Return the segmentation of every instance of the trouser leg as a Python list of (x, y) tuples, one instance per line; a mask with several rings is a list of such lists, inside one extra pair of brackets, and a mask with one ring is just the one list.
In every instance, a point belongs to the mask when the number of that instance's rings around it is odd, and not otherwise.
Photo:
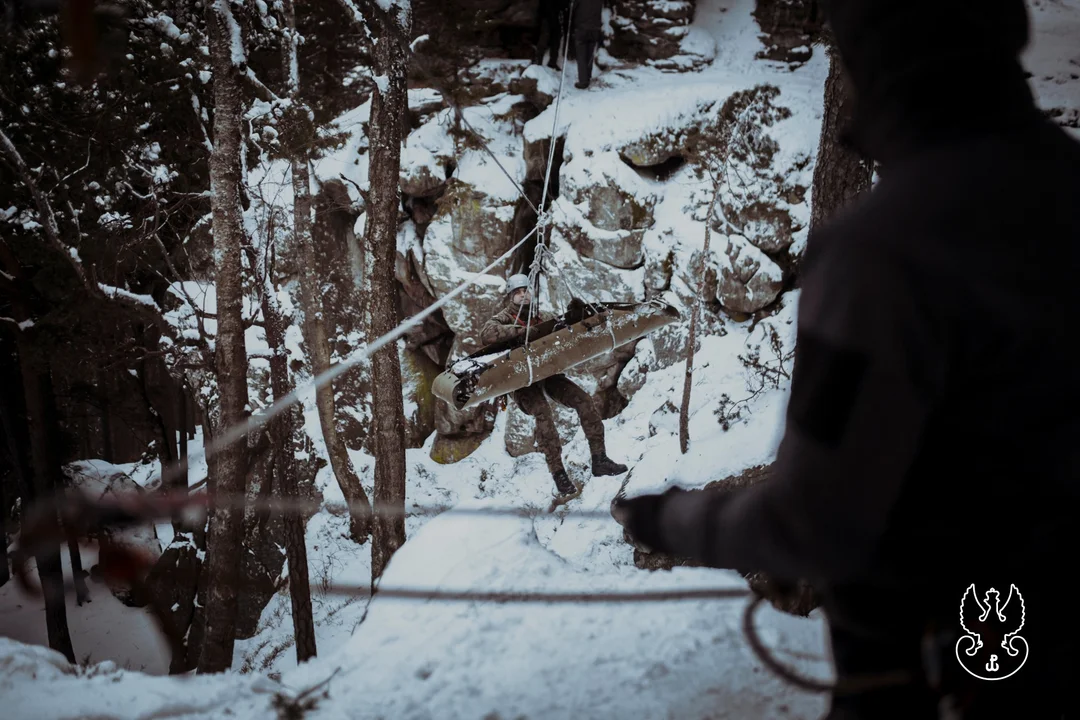
[(583, 86), (588, 85), (591, 79), (592, 66), (593, 62), (593, 55), (596, 45), (594, 41), (578, 36), (575, 40), (576, 52), (576, 59), (578, 70), (578, 83)]
[(544, 389), (553, 400), (573, 409), (577, 413), (581, 426), (588, 441), (592, 456), (606, 456), (605, 430), (601, 416), (589, 394), (564, 375), (555, 375), (544, 382)]
[(545, 458), (549, 471), (553, 474), (564, 469), (561, 454), (561, 442), (554, 421), (553, 414), (542, 389), (539, 385), (534, 385), (515, 391), (514, 396), (521, 410), (535, 419), (535, 440)]

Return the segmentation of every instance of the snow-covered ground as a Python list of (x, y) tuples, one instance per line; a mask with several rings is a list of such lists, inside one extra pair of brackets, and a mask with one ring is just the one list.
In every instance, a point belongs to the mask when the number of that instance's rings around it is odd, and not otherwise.
[[(548, 605), (349, 598), (326, 592), (332, 582), (363, 586), (370, 580), (370, 549), (344, 539), (348, 519), (323, 512), (310, 519), (307, 534), (319, 657), (297, 668), (287, 594), (278, 594), (265, 609), (255, 638), (237, 642), (233, 672), (214, 677), (159, 678), (168, 666), (165, 644), (154, 637), (144, 613), (126, 608), (99, 587), (90, 606), (68, 605), (76, 656), (103, 664), (75, 669), (39, 646), (46, 641), (41, 602), (21, 597), (11, 585), (0, 589), (0, 634), (21, 642), (0, 641), (0, 684), (5, 716), (24, 718), (143, 717), (217, 718), (226, 710), (237, 719), (269, 717), (282, 701), (322, 682), (309, 718), (546, 718), (550, 717), (817, 718), (826, 700), (785, 685), (757, 662), (740, 632), (743, 599), (622, 604)], [(760, 388), (737, 357), (760, 344), (764, 360), (772, 359), (767, 333), (774, 330), (787, 352), (793, 345), (798, 291), (783, 296), (779, 313), (757, 324), (726, 322), (726, 334), (704, 337), (696, 358), (689, 454), (679, 453), (677, 415), (664, 407), (681, 396), (683, 364), (650, 373), (624, 412), (606, 423), (610, 455), (632, 467), (628, 477), (589, 478), (587, 444), (580, 430), (563, 451), (571, 477), (586, 483), (582, 496), (554, 514), (527, 518), (447, 514), (407, 519), (408, 541), (390, 563), (381, 587), (581, 592), (746, 587), (733, 572), (685, 568), (650, 573), (636, 569), (619, 525), (602, 514), (623, 485), (629, 494), (659, 491), (670, 485), (697, 486), (773, 459), (782, 429), (787, 383)], [(568, 128), (567, 151), (602, 148), (741, 89), (767, 82), (781, 89), (777, 101), (793, 113), (770, 131), (784, 154), (813, 153), (820, 121), (825, 64), (820, 53), (798, 70), (753, 59), (760, 46), (751, 0), (699, 0), (692, 36), (696, 48), (713, 45), (716, 61), (699, 71), (675, 75), (643, 67), (602, 73), (587, 92), (567, 87), (558, 122)], [(553, 485), (539, 453), (512, 458), (503, 447), (507, 413), (500, 413), (493, 436), (468, 458), (448, 466), (430, 460), (430, 445), (408, 452), (407, 506), (547, 508)], [(1041, 106), (1080, 109), (1080, 0), (1033, 0), (1035, 40), (1025, 58)], [(810, 675), (830, 676), (823, 618), (798, 619), (765, 608), (758, 619), (765, 640), (784, 661)], [(680, 237), (681, 253), (700, 247), (700, 222), (688, 224), (683, 211), (690, 190), (677, 184), (656, 206), (656, 227)], [(357, 150), (352, 142), (316, 170), (330, 178), (344, 172), (361, 184), (367, 169), (340, 159)], [(740, 417), (726, 430), (714, 412), (725, 394), (732, 404), (745, 399)], [(306, 397), (306, 421), (317, 452), (325, 454), (312, 397)], [(327, 501), (342, 499), (328, 467), (316, 479)], [(526, 125), (525, 133), (550, 134), (554, 107)], [(370, 489), (374, 461), (358, 451), (352, 461)], [(364, 108), (348, 116), (358, 128)]]

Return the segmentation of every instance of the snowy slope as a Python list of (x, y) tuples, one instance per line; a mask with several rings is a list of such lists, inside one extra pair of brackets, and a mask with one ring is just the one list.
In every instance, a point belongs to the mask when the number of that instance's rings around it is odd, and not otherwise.
[[(816, 718), (826, 701), (781, 683), (755, 661), (738, 627), (745, 599), (615, 605), (508, 605), (352, 599), (326, 592), (332, 582), (364, 586), (370, 579), (370, 550), (343, 539), (348, 519), (321, 512), (306, 528), (320, 657), (298, 668), (292, 646), (288, 595), (277, 594), (263, 614), (258, 635), (237, 643), (233, 674), (166, 680), (104, 666), (76, 673), (41, 649), (0, 642), (0, 688), (15, 717), (150, 717), (154, 712), (192, 718), (220, 717), (225, 706), (240, 719), (269, 716), (276, 693), (288, 696), (329, 679), (310, 718), (648, 717)], [(677, 416), (664, 406), (681, 398), (683, 364), (650, 373), (624, 412), (606, 422), (610, 455), (632, 466), (629, 477), (589, 478), (587, 445), (580, 430), (563, 451), (571, 477), (587, 483), (581, 498), (557, 514), (528, 519), (445, 515), (407, 519), (408, 542), (394, 557), (382, 581), (383, 587), (597, 592), (669, 588), (746, 587), (732, 572), (682, 568), (650, 574), (636, 569), (621, 530), (610, 518), (574, 516), (576, 511), (604, 511), (624, 483), (628, 494), (659, 491), (672, 484), (696, 486), (773, 459), (782, 429), (788, 380), (763, 384), (738, 358), (757, 346), (770, 362), (769, 332), (777, 333), (786, 356), (793, 344), (798, 291), (784, 295), (779, 313), (755, 326), (727, 321), (724, 335), (704, 337), (695, 364), (690, 453), (679, 454)], [(798, 71), (753, 59), (760, 46), (750, 0), (699, 0), (692, 36), (699, 47), (712, 42), (715, 62), (699, 72), (672, 75), (644, 67), (602, 72), (587, 92), (568, 85), (558, 114), (570, 153), (598, 153), (694, 113), (701, 104), (722, 101), (733, 91), (769, 82), (781, 89), (777, 101), (793, 115), (770, 130), (785, 158), (814, 153), (821, 113), (821, 90), (826, 68), (819, 53)], [(539, 453), (511, 458), (502, 444), (507, 415), (500, 412), (493, 436), (468, 458), (447, 467), (430, 460), (430, 445), (408, 452), (407, 507), (437, 506), (546, 508), (553, 488)], [(1041, 106), (1075, 112), (1080, 105), (1076, 43), (1080, 33), (1080, 0), (1033, 0), (1035, 40), (1025, 57)], [(801, 620), (765, 609), (759, 619), (766, 641), (788, 663), (820, 678), (830, 674), (821, 616)], [(684, 176), (667, 183), (646, 242), (674, 242), (681, 256), (701, 248), (703, 224), (683, 211), (699, 187)], [(366, 181), (366, 158), (355, 164), (358, 137), (317, 167), (318, 175)], [(101, 639), (93, 659), (108, 658), (138, 669), (131, 648)], [(554, 105), (524, 127), (526, 141), (551, 135)], [(475, 184), (489, 178), (503, 194), (502, 174), (478, 157), (468, 169)], [(317, 452), (324, 454), (313, 397), (307, 397), (305, 418)], [(31, 643), (45, 640), (39, 606), (19, 616), (19, 623), (40, 625), (38, 636), (12, 635)], [(316, 480), (328, 502), (342, 499), (328, 467)], [(354, 464), (370, 491), (374, 462), (362, 453), (353, 453)], [(364, 105), (338, 123), (358, 127), (368, 111)], [(511, 138), (494, 148), (508, 158), (521, 155)], [(725, 397), (732, 421), (726, 429), (716, 414)], [(6, 613), (0, 611), (0, 633), (8, 635)], [(289, 195), (287, 177), (272, 178)], [(540, 68), (549, 86), (558, 77)], [(440, 150), (435, 139), (425, 153)], [(525, 171), (508, 161), (512, 173)]]

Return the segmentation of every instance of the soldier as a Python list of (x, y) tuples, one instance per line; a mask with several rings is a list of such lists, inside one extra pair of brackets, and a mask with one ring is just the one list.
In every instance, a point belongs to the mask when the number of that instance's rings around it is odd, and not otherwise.
[(574, 48), (573, 56), (576, 61), (578, 70), (578, 80), (574, 86), (579, 89), (586, 89), (590, 84), (595, 54), (602, 38), (602, 22), (603, 0), (574, 0), (571, 31)]
[(545, 53), (550, 51), (548, 66), (553, 69), (558, 69), (558, 60), (561, 48), (561, 43), (567, 19), (568, 0), (539, 0), (536, 28), (537, 43), (534, 64), (542, 64)]
[[(966, 0), (831, 0), (822, 6), (853, 90), (856, 110), (849, 137), (863, 153), (881, 164), (880, 180), (870, 193), (813, 233), (802, 261), (798, 335), (785, 432), (769, 481), (726, 493), (672, 491), (614, 502), (612, 512), (638, 544), (717, 567), (754, 569), (786, 582), (807, 579), (821, 590), (837, 677), (851, 691), (834, 693), (830, 718), (936, 718), (943, 703), (961, 718), (1062, 718), (1074, 712), (1079, 647), (1074, 592), (1066, 583), (1077, 558), (1076, 510), (1080, 496), (1080, 374), (1073, 371), (1080, 304), (1080, 144), (1039, 112), (1019, 58), (1030, 32), (1023, 0), (981, 0), (976, 13)], [(961, 600), (972, 583), (980, 599), (996, 592), (1004, 599), (1014, 584), (1023, 597), (963, 622)], [(981, 655), (961, 657), (974, 644), (969, 628), (984, 619), (1004, 625), (982, 638)], [(1022, 623), (1023, 659), (1001, 642), (1006, 623)], [(992, 676), (1010, 662), (1016, 675)]]
[[(592, 472), (593, 476), (616, 475), (627, 472), (627, 467), (612, 460), (606, 455), (605, 430), (601, 416), (588, 394), (564, 375), (557, 374), (545, 380), (515, 391), (513, 395), (521, 410), (536, 420), (536, 441), (544, 455), (559, 494), (566, 495), (576, 492), (576, 487), (569, 479), (562, 462), (561, 443), (546, 396), (576, 411), (590, 447), (592, 458)], [(525, 337), (527, 329), (544, 321), (533, 306), (528, 276), (517, 274), (509, 278), (506, 289), (507, 305), (484, 325), (481, 331), (481, 342), (488, 345)]]

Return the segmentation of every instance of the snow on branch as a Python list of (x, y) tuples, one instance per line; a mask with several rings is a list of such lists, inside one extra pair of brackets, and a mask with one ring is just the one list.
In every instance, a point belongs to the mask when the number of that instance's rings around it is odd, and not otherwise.
[(147, 295), (139, 295), (123, 289), (99, 283), (98, 286), (106, 297), (114, 299), (122, 299), (151, 307), (156, 310), (159, 308), (153, 298)]
[(61, 240), (58, 225), (49, 200), (41, 191), (21, 155), (9, 137), (0, 128), (0, 155), (12, 168), (27, 188), (37, 208), (47, 244), (73, 271), (84, 289), (91, 297), (111, 299), (125, 305), (161, 329), (167, 335), (171, 337), (175, 335), (174, 329), (164, 319), (156, 303), (148, 296), (142, 296), (108, 286), (96, 284), (89, 279), (75, 251)]
[(64, 258), (79, 279), (84, 285), (88, 284), (82, 265), (75, 259), (61, 240), (58, 225), (50, 204), (47, 199), (41, 192), (33, 178), (27, 165), (10, 138), (0, 128), (0, 154), (27, 187), (37, 208), (47, 243)]
[(353, 22), (362, 26), (367, 30), (367, 23), (365, 18), (353, 0), (338, 0), (340, 4)]

